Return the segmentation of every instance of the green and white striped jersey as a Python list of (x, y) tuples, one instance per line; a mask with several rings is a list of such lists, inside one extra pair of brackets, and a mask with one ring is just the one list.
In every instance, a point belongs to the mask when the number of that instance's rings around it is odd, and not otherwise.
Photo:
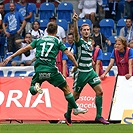
[(78, 65), (78, 70), (82, 72), (88, 72), (92, 70), (93, 70), (92, 63), (92, 51), (93, 53), (92, 45), (90, 40), (87, 41), (89, 42), (87, 42), (81, 38), (80, 38), (79, 42), (75, 42), (75, 43), (77, 50), (77, 56), (76, 54)]
[(35, 66), (35, 72), (53, 72), (57, 71), (56, 62), (56, 58), (59, 51), (60, 49), (63, 52), (67, 49), (65, 45), (56, 37), (52, 36), (48, 36), (38, 39), (35, 40), (30, 44), (33, 49), (36, 48), (36, 60), (34, 68)]

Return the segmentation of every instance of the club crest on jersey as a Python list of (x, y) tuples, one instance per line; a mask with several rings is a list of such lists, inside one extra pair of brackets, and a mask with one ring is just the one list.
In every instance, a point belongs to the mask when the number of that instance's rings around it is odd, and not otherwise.
[(91, 45), (90, 47), (89, 45), (89, 50), (92, 51), (93, 50)]
[(87, 44), (89, 45), (88, 48), (91, 52), (93, 49), (91, 44), (91, 40), (90, 42), (89, 40)]
[(91, 50), (93, 50), (91, 45), (90, 47), (88, 44), (87, 44), (83, 45), (83, 47), (87, 50), (93, 51)]

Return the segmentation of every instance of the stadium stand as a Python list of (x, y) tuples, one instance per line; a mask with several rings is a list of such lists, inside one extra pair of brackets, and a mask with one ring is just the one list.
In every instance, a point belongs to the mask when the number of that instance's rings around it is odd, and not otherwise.
[(107, 0), (102, 0), (102, 5), (104, 8), (107, 4)]
[(108, 65), (110, 61), (111, 52), (104, 52), (103, 55), (103, 62), (102, 60), (103, 66), (108, 66)]
[(28, 3), (31, 5), (32, 5), (33, 10), (32, 19), (31, 17), (31, 22), (34, 22), (35, 20), (36, 13), (37, 7), (36, 9), (36, 4), (32, 3)]
[(40, 29), (44, 31), (46, 28), (49, 21), (46, 19), (41, 19), (43, 20), (38, 20), (40, 24)]
[(5, 14), (9, 12), (10, 12), (10, 8), (9, 7), (10, 3), (8, 3), (4, 4), (4, 6)]
[(60, 19), (64, 19), (69, 23), (73, 22), (72, 21), (72, 19), (73, 7), (72, 3), (66, 2), (62, 2), (58, 5), (57, 9), (56, 14), (57, 12), (57, 18)]
[(118, 3), (118, 8), (116, 16), (116, 21), (119, 21), (124, 15), (124, 10), (125, 0), (120, 0)]
[(107, 52), (112, 52), (114, 48), (115, 42), (115, 38), (116, 40), (117, 36), (111, 36), (108, 38), (111, 42), (111, 45), (109, 45), (111, 46), (107, 45)]
[(55, 7), (53, 3), (49, 2), (45, 2), (41, 4), (40, 7), (39, 11), (40, 19), (41, 20), (45, 19), (50, 20), (48, 19), (52, 16), (54, 16), (55, 12)]
[(111, 36), (112, 36), (113, 31), (114, 27), (114, 20), (112, 19), (103, 19), (99, 22), (101, 34), (102, 32), (107, 38)]
[(120, 33), (120, 29), (125, 26), (126, 26), (126, 19), (123, 18), (121, 19), (117, 22), (116, 27), (117, 36), (119, 36)]
[(61, 26), (67, 33), (68, 28), (68, 24), (66, 20), (64, 19), (58, 19), (57, 22), (58, 25)]
[[(33, 14), (31, 20), (31, 22), (34, 22), (36, 13), (36, 4), (32, 3), (28, 3), (31, 5), (32, 5), (33, 10)], [(4, 6), (5, 12), (6, 13), (10, 12), (10, 8), (9, 7), (10, 3), (6, 3)]]
[(78, 22), (78, 27), (80, 30), (81, 25), (85, 23), (89, 24), (92, 29), (92, 21), (89, 19), (79, 19)]

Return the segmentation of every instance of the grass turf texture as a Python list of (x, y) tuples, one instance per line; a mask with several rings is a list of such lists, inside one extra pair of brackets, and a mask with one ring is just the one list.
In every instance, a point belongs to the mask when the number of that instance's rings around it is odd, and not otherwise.
[(72, 124), (74, 125), (70, 127), (65, 124), (0, 124), (0, 133), (133, 133), (133, 125), (129, 125), (113, 124), (108, 125), (96, 124)]

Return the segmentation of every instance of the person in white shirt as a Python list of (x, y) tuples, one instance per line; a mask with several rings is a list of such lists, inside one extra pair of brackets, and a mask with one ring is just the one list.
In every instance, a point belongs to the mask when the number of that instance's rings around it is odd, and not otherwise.
[(121, 28), (119, 37), (120, 36), (122, 36), (126, 38), (128, 43), (133, 40), (133, 28), (132, 19), (127, 17), (126, 20), (126, 26), (122, 28)]
[[(66, 42), (66, 36), (65, 31), (62, 27), (58, 25), (57, 32), (56, 36), (64, 43)], [(56, 17), (52, 16), (49, 20), (51, 22), (55, 22), (56, 24)], [(48, 35), (47, 31), (47, 27), (44, 32), (44, 36), (47, 36)]]
[(32, 40), (34, 40), (38, 38), (40, 38), (44, 36), (44, 34), (43, 30), (40, 29), (40, 23), (38, 21), (34, 21), (32, 27), (31, 31), (30, 29), (29, 32), (32, 36)]
[[(35, 49), (28, 51), (22, 54), (21, 56), (21, 60), (16, 61), (16, 60), (11, 62), (11, 65), (14, 66), (33, 66), (34, 64), (34, 62), (36, 58), (35, 57), (36, 49)], [(26, 33), (25, 38), (23, 39), (16, 40), (16, 43), (19, 43), (17, 44), (21, 43), (21, 47), (24, 47), (32, 42), (32, 35), (30, 33)]]
[(98, 4), (100, 7), (99, 11), (102, 12), (102, 0), (80, 0), (78, 6), (79, 11), (80, 9), (81, 14), (78, 16), (81, 18), (90, 19), (94, 25), (95, 22), (95, 16), (97, 8), (97, 1), (98, 3)]

